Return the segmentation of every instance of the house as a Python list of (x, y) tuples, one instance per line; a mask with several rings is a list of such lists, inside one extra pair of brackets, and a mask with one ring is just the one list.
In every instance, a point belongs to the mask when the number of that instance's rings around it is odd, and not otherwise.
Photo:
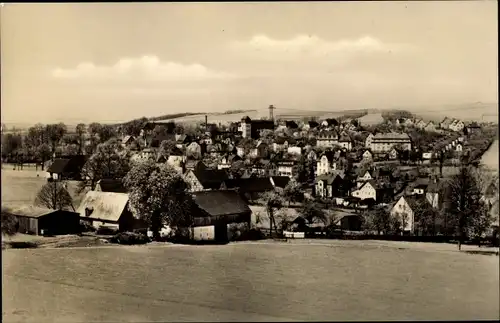
[(279, 137), (277, 138), (276, 138), (272, 145), (274, 153), (275, 152), (286, 151), (290, 145), (294, 145), (297, 143), (296, 139), (290, 137), (290, 138), (283, 137)]
[(113, 227), (119, 231), (129, 231), (140, 228), (144, 228), (145, 224), (141, 221), (136, 219), (128, 207), (129, 195), (124, 193), (90, 191), (89, 190), (83, 199), (77, 211), (82, 221), (85, 221), (97, 229), (100, 227), (105, 226)]
[(206, 166), (202, 161), (196, 160), (186, 160), (186, 162), (184, 164), (184, 171), (186, 172), (190, 170), (205, 169), (206, 167)]
[(338, 143), (340, 146), (348, 151), (352, 150), (353, 142), (352, 144), (352, 139), (347, 135), (342, 135), (338, 141)]
[(317, 154), (314, 150), (310, 150), (306, 155), (306, 157), (308, 160), (315, 161), (317, 160)]
[(425, 131), (430, 132), (436, 132), (436, 126), (433, 121), (429, 121), (424, 128)]
[(376, 193), (376, 186), (373, 180), (369, 180), (369, 181), (364, 182), (358, 189), (352, 192), (352, 196), (358, 198), (362, 200), (367, 199), (372, 199), (376, 201), (377, 196)]
[(231, 166), (234, 162), (242, 160), (241, 157), (236, 154), (230, 154), (230, 155), (222, 157), (221, 161), (220, 162), (217, 166), (218, 170), (230, 168)]
[(369, 151), (371, 150), (366, 149), (361, 155), (362, 160), (367, 161), (372, 161), (373, 159), (373, 154)]
[(190, 136), (185, 134), (175, 134), (175, 141), (176, 145), (179, 149), (183, 149), (192, 141)]
[(315, 184), (315, 190), (316, 196), (321, 196), (319, 197), (325, 198), (342, 197), (347, 196), (350, 188), (350, 184), (344, 173), (340, 171), (328, 174), (324, 174), (316, 177)]
[(287, 152), (289, 154), (299, 156), (302, 154), (302, 147), (296, 146), (291, 146), (293, 147), (288, 147)]
[(330, 131), (324, 130), (319, 132), (319, 133), (316, 137), (316, 143), (317, 147), (333, 148), (334, 146), (339, 144), (338, 139), (338, 133), (335, 131)]
[(193, 194), (193, 199), (195, 206), (193, 213), (193, 225), (191, 229), (192, 237), (195, 240), (219, 241), (223, 242), (231, 239), (231, 232), (228, 232), (228, 226), (232, 224), (241, 224), (250, 227), (252, 212), (247, 203), (234, 191), (206, 191), (202, 192), (197, 192)]
[(463, 152), (463, 145), (460, 143), (459, 143), (455, 145), (455, 151), (460, 153)]
[(140, 152), (134, 155), (132, 158), (133, 161), (137, 161), (154, 160), (156, 161), (156, 150), (151, 148), (145, 148)]
[(325, 174), (331, 173), (333, 171), (337, 169), (337, 158), (334, 151), (325, 151), (321, 156), (317, 162), (317, 166), (316, 175), (319, 176)]
[(478, 125), (477, 122), (472, 122), (466, 126), (467, 134), (469, 134), (469, 135), (477, 132), (481, 130), (481, 126)]
[(413, 190), (413, 194), (416, 195), (424, 195), (427, 189), (428, 185), (423, 183), (422, 183), (415, 186), (414, 186)]
[(267, 191), (273, 191), (275, 188), (274, 183), (270, 177), (249, 177), (251, 178), (229, 179), (224, 181), (220, 188), (222, 190), (237, 190), (240, 195), (245, 201), (250, 202), (259, 199), (261, 194)]
[(271, 176), (276, 174), (277, 170), (274, 164), (270, 160), (264, 159), (257, 159), (254, 163), (250, 168), (250, 174), (257, 176)]
[(440, 125), (439, 125), (441, 129), (445, 129), (445, 130), (449, 129), (449, 128), (451, 124), (454, 120), (452, 120), (447, 117), (446, 117), (442, 120), (444, 121), (441, 121)]
[(359, 176), (356, 180), (356, 181), (358, 184), (358, 188), (360, 187), (366, 182), (374, 179), (370, 172), (368, 171), (367, 170), (363, 176)]
[(277, 170), (277, 174), (280, 176), (284, 176), (293, 177), (295, 174), (295, 169), (296, 161), (286, 160), (284, 161), (279, 161), (277, 164), (278, 168)]
[(389, 160), (394, 160), (398, 159), (399, 155), (399, 150), (394, 147), (388, 152), (387, 156)]
[(377, 133), (372, 139), (371, 147), (371, 151), (375, 153), (380, 153), (378, 152), (384, 153), (388, 152), (395, 146), (399, 146), (403, 150), (411, 150), (412, 143), (410, 137), (405, 133)]
[(95, 189), (95, 191), (102, 192), (128, 193), (121, 179), (102, 179), (97, 182)]
[(456, 132), (462, 132), (465, 126), (464, 122), (459, 120), (455, 120), (449, 127), (449, 129)]
[(372, 139), (373, 141), (374, 135), (371, 133), (366, 137), (365, 142), (365, 148), (371, 148), (372, 144)]
[(427, 187), (426, 192), (425, 191), (426, 198), (432, 208), (437, 209), (439, 208), (441, 201), (439, 197), (439, 186), (437, 180), (433, 180), (435, 181), (431, 181)]
[(401, 223), (400, 229), (404, 232), (415, 233), (416, 229), (416, 224), (418, 220), (419, 213), (421, 209), (430, 206), (426, 199), (417, 195), (412, 196), (401, 196), (389, 212), (392, 217), (398, 218)]
[(192, 192), (208, 190), (218, 190), (221, 186), (224, 181), (228, 179), (228, 173), (224, 170), (216, 170), (208, 169), (205, 167), (199, 167), (195, 169), (187, 171), (184, 176), (185, 181), (190, 184), (190, 189)]
[(429, 160), (431, 160), (433, 156), (433, 152), (423, 152), (422, 155), (422, 159)]
[(78, 213), (64, 210), (54, 210), (32, 206), (28, 206), (2, 205), (2, 215), (7, 214), (11, 216), (15, 219), (15, 224), (16, 232), (35, 235), (46, 235), (44, 234), (54, 235), (75, 234), (80, 232), (80, 219)]
[(126, 147), (131, 147), (136, 141), (135, 137), (130, 135), (128, 135), (123, 138), (121, 143), (123, 147), (128, 148)]
[(81, 155), (74, 156), (69, 156), (61, 158), (56, 158), (47, 170), (48, 177), (54, 180), (80, 180), (82, 170), (87, 160), (87, 156)]
[(421, 119), (420, 119), (416, 121), (414, 126), (418, 129), (422, 130), (426, 128), (427, 123)]
[(249, 138), (258, 139), (260, 135), (260, 131), (266, 129), (270, 130), (274, 130), (274, 121), (270, 120), (252, 120), (247, 116), (241, 119), (240, 125), (238, 129), (242, 134), (242, 138)]
[(251, 150), (250, 155), (255, 158), (267, 158), (269, 153), (269, 147), (265, 142), (259, 141), (256, 143), (256, 147)]

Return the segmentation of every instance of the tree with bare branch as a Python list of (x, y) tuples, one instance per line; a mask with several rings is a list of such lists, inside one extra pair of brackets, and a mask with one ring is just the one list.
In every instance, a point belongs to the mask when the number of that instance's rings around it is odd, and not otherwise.
[(64, 210), (70, 208), (75, 211), (72, 198), (68, 191), (67, 191), (65, 183), (56, 181), (52, 181), (45, 184), (38, 193), (35, 200), (35, 205), (51, 209), (58, 210)]

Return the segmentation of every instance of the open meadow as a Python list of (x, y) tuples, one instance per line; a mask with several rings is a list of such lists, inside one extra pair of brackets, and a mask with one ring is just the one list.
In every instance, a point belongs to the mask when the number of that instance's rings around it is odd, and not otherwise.
[(4, 322), (68, 322), (113, 321), (117, 322), (162, 321), (267, 321), (322, 320), (448, 320), (499, 319), (499, 268), (498, 257), (460, 253), (449, 248), (410, 247), (406, 244), (351, 241), (327, 241), (322, 244), (305, 242), (287, 243), (236, 243), (223, 246), (149, 246), (55, 249), (4, 250), (2, 254), (3, 268), (2, 301)]
[[(47, 183), (47, 173), (39, 168), (36, 170), (34, 166), (27, 166), (23, 167), (23, 170), (13, 170), (13, 166), (9, 164), (2, 164), (1, 175), (1, 200), (3, 205), (29, 205), (33, 204), (37, 194), (44, 184)], [(68, 181), (68, 190), (73, 198), (73, 203), (76, 210), (84, 195), (76, 193), (77, 183), (76, 181)]]

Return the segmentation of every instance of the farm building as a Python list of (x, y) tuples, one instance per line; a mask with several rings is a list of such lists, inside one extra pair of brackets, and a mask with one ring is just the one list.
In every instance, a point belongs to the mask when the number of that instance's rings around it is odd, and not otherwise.
[(140, 220), (136, 219), (128, 208), (128, 194), (124, 193), (89, 191), (85, 196), (77, 211), (79, 213), (80, 219), (88, 222), (96, 228), (104, 226), (114, 227), (120, 231), (129, 231), (144, 227)]
[(80, 228), (79, 215), (78, 213), (64, 210), (53, 210), (45, 208), (30, 206), (2, 206), (2, 213), (12, 215), (16, 220), (16, 231), (20, 233), (24, 233), (36, 235), (50, 234), (53, 235), (74, 234), (79, 233)]
[(98, 181), (96, 186), (95, 191), (104, 192), (124, 193), (128, 192), (127, 191), (124, 186), (122, 180), (114, 179), (102, 179)]
[(83, 155), (77, 155), (75, 156), (71, 156), (60, 158), (56, 158), (47, 170), (49, 177), (55, 180), (62, 180), (66, 179), (77, 180), (81, 179), (81, 171), (87, 160), (87, 157)]
[(250, 225), (252, 211), (243, 199), (234, 191), (204, 191), (194, 193), (193, 198), (196, 205), (193, 218), (192, 236), (194, 240), (203, 240), (228, 241), (228, 224), (239, 224)]

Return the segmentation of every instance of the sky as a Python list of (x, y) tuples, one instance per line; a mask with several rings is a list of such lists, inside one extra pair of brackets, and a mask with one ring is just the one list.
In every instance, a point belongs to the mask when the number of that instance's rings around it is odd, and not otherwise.
[(377, 2), (185, 3), (110, 3), (6, 4), (0, 9), (1, 43), (1, 122), (110, 122), (182, 112), (219, 112), (232, 109), (262, 109), (272, 104), (279, 109), (329, 110), (387, 108), (410, 106), (434, 106), (475, 102), (498, 102), (497, 1), (477, 1), (419, 2)]

